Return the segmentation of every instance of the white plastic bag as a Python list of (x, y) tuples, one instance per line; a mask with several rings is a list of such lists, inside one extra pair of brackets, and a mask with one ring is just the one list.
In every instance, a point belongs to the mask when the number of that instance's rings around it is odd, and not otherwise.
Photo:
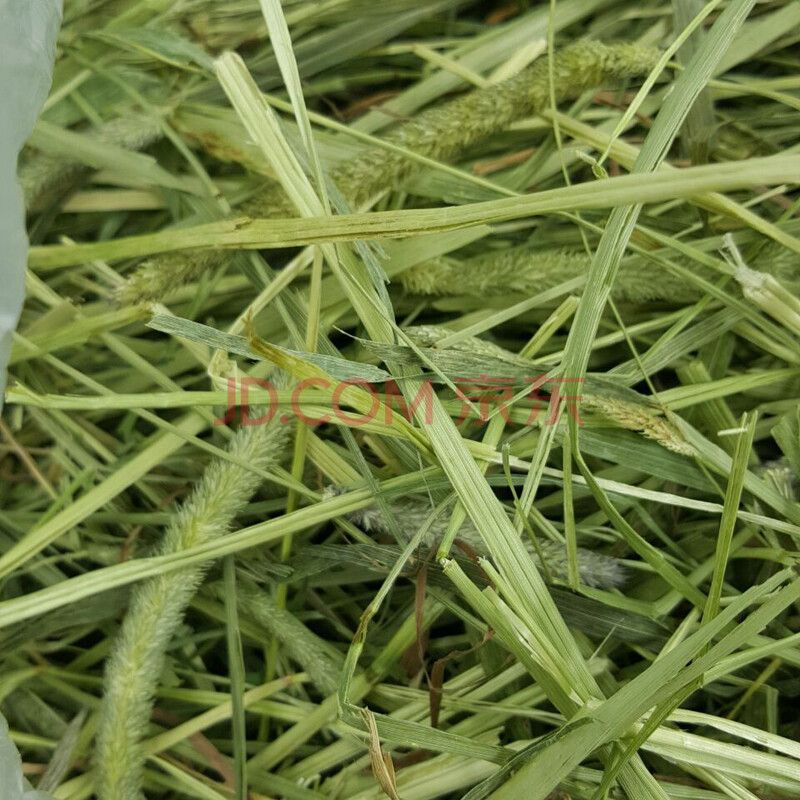
[(24, 298), (24, 278), (28, 248), (22, 194), (15, 178), (18, 154), (31, 132), (50, 87), (56, 42), (62, 14), (61, 0), (0, 0), (0, 96), (4, 105), (0, 118), (0, 411), (2, 407), (7, 365), (11, 350), (12, 339)]
[(5, 800), (53, 800), (52, 796), (44, 792), (40, 792), (34, 789), (23, 775), (21, 759), (17, 750), (8, 734), (8, 725), (4, 717), (0, 713), (0, 796)]

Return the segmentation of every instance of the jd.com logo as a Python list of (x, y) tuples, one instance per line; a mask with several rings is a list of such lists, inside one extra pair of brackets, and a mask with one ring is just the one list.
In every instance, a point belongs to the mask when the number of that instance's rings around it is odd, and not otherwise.
[[(433, 418), (433, 383), (429, 380), (424, 381), (409, 405), (394, 380), (387, 381), (382, 394), (366, 379), (354, 378), (334, 382), (320, 377), (312, 377), (300, 381), (290, 392), (288, 407), (295, 418), (310, 426), (319, 426), (331, 421), (331, 415), (310, 416), (302, 410), (302, 394), (307, 388), (316, 388), (329, 398), (334, 417), (344, 424), (357, 427), (373, 421), (379, 414), (387, 425), (391, 424), (396, 403), (402, 415), (410, 422), (413, 418), (430, 425)], [(578, 413), (578, 404), (582, 395), (563, 394), (561, 390), (566, 385), (583, 382), (582, 378), (549, 377), (545, 375), (523, 379), (522, 383), (531, 385), (524, 393), (515, 392), (515, 385), (520, 383), (519, 379), (491, 377), (483, 373), (477, 378), (457, 378), (452, 382), (463, 405), (456, 424), (460, 426), (470, 413), (477, 411), (479, 424), (487, 422), (494, 408), (510, 426), (509, 408), (513, 400), (523, 397), (534, 402), (525, 425), (532, 425), (546, 406), (550, 410), (545, 425), (553, 425), (558, 421), (561, 404), (578, 424), (583, 425)], [(263, 378), (228, 378), (228, 402), (225, 416), (214, 420), (216, 425), (227, 425), (234, 420), (237, 408), (241, 408), (241, 425), (254, 426), (269, 423), (282, 407), (276, 386)], [(266, 413), (256, 417), (250, 416), (249, 388), (255, 386), (264, 391), (259, 393), (258, 403), (264, 408), (269, 403)], [(371, 407), (364, 411), (343, 411), (342, 404), (357, 408), (364, 405), (365, 391), (371, 396)], [(283, 424), (289, 423), (293, 417), (284, 412), (278, 420)], [(548, 395), (542, 397), (538, 391), (546, 386)], [(286, 411), (285, 391), (283, 407)]]

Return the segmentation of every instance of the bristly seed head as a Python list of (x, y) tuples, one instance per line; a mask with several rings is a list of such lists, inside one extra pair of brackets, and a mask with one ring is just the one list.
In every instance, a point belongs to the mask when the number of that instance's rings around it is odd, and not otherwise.
[[(451, 163), (468, 149), (507, 128), (512, 122), (548, 108), (550, 103), (550, 56), (545, 56), (507, 80), (489, 87), (474, 90), (451, 101), (425, 110), (412, 119), (399, 123), (388, 130), (384, 138), (389, 143), (434, 160)], [(628, 78), (645, 75), (655, 66), (660, 55), (657, 49), (630, 43), (607, 44), (581, 39), (553, 56), (553, 91), (558, 102), (577, 97), (584, 91)], [(400, 153), (376, 146), (365, 149), (355, 157), (336, 166), (330, 172), (331, 181), (352, 208), (358, 208), (386, 189), (400, 186), (417, 169), (417, 163)], [(131, 286), (120, 293), (120, 299), (129, 302), (148, 300), (162, 301), (170, 292), (208, 270), (223, 264), (229, 256), (225, 252), (209, 251), (160, 256), (147, 260), (131, 278)], [(266, 188), (239, 208), (237, 212), (248, 217), (273, 218), (294, 216), (293, 205), (279, 184), (271, 181)]]
[[(581, 582), (586, 586), (604, 589), (618, 588), (626, 582), (626, 569), (618, 559), (584, 548), (578, 548), (578, 567)], [(407, 541), (413, 537), (429, 517), (431, 508), (429, 503), (413, 498), (404, 498), (393, 502), (391, 509), (402, 536)], [(550, 540), (544, 540), (539, 543), (550, 574), (556, 579), (566, 580), (568, 576), (568, 564), (566, 548), (563, 543)], [(390, 528), (377, 507), (371, 506), (347, 514), (347, 519), (367, 531), (390, 535)], [(471, 521), (466, 518), (456, 536), (478, 554), (486, 554), (486, 549), (482, 537)], [(449, 518), (441, 516), (432, 523), (421, 543), (428, 548), (442, 539), (449, 523)], [(532, 543), (526, 540), (525, 545), (537, 567), (541, 570), (541, 563)], [(328, 498), (341, 494), (343, 490), (336, 486), (328, 486), (322, 496)]]

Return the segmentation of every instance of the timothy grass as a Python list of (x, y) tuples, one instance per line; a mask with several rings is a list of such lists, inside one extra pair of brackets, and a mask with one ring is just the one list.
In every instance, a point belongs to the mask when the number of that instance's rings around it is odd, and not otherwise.
[(461, 0), (168, 2), (67, 0), (53, 88), (19, 165), (31, 240), (26, 305), (16, 336), (0, 429), (0, 796), (31, 790), (58, 800), (172, 798), (604, 800), (800, 797), (800, 733), (792, 711), (800, 662), (800, 299), (798, 5), (787, 0), (475, 2)]

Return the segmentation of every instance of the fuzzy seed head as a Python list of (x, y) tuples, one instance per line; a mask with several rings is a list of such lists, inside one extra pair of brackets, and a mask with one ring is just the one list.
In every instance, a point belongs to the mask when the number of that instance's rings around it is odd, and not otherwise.
[[(140, 800), (143, 768), (146, 755), (142, 743), (149, 722), (154, 696), (163, 667), (166, 650), (183, 617), (187, 606), (207, 572), (207, 565), (201, 564), (148, 579), (137, 586), (106, 668), (105, 687), (96, 743), (97, 793), (101, 800)], [(159, 555), (174, 554), (225, 535), (262, 479), (249, 469), (227, 460), (217, 459), (208, 466), (191, 494), (174, 515), (158, 550)], [(290, 426), (273, 423), (262, 426), (242, 427), (231, 440), (228, 452), (243, 463), (265, 470), (274, 465), (281, 456), (289, 436)]]
[[(448, 103), (423, 111), (411, 120), (399, 123), (387, 131), (385, 139), (389, 142), (438, 161), (451, 162), (466, 150), (508, 127), (512, 122), (547, 108), (550, 102), (549, 57), (544, 57), (506, 81), (484, 89), (476, 89)], [(553, 62), (555, 96), (558, 102), (575, 97), (587, 90), (648, 73), (657, 62), (659, 54), (656, 49), (627, 43), (610, 45), (587, 40), (575, 43), (554, 55)], [(329, 176), (351, 208), (358, 208), (388, 188), (395, 188), (412, 175), (418, 165), (400, 153), (379, 147), (367, 148), (359, 155), (336, 166)], [(224, 263), (230, 255), (218, 252), (206, 254), (185, 253), (182, 260), (173, 256), (160, 256), (149, 260), (140, 268), (145, 275), (132, 277), (135, 285), (121, 295), (127, 300), (161, 300), (167, 292), (207, 270)], [(268, 218), (293, 216), (293, 207), (280, 186), (271, 181), (265, 190), (244, 204), (238, 211), (246, 216)]]
[[(624, 584), (626, 577), (624, 566), (619, 560), (585, 548), (578, 548), (578, 566), (581, 582), (587, 586), (607, 589), (618, 587)], [(403, 537), (407, 542), (415, 535), (429, 517), (431, 510), (430, 503), (412, 498), (405, 498), (394, 503), (390, 509)], [(550, 574), (556, 579), (566, 580), (568, 576), (568, 564), (566, 548), (563, 543), (544, 539), (539, 544)], [(372, 506), (350, 513), (348, 519), (366, 531), (389, 535), (391, 529), (376, 506)], [(456, 536), (478, 554), (486, 554), (486, 549), (482, 537), (471, 521), (466, 518)], [(431, 525), (421, 543), (426, 547), (434, 546), (443, 538), (449, 523), (448, 519), (440, 516)], [(526, 539), (525, 544), (538, 569), (543, 569), (533, 543)], [(338, 489), (328, 489), (333, 494), (338, 493)]]

